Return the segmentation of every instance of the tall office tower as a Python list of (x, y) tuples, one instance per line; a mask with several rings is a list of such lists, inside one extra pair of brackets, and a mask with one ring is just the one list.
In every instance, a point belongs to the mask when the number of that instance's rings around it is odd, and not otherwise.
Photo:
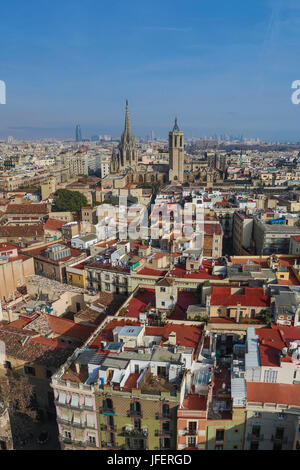
[(177, 182), (184, 183), (184, 133), (180, 131), (177, 122), (177, 118), (175, 118), (175, 123), (173, 129), (169, 134), (169, 182)]
[(80, 142), (82, 141), (82, 137), (80, 125), (76, 125), (75, 136), (76, 142)]
[(119, 170), (121, 171), (125, 169), (131, 168), (132, 169), (136, 166), (137, 162), (136, 140), (131, 130), (129, 114), (128, 107), (128, 102), (126, 99), (125, 127), (124, 131), (121, 137), (119, 147)]

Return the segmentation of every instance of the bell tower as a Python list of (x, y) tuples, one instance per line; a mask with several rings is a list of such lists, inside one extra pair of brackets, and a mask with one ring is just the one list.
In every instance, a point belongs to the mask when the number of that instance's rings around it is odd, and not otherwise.
[(176, 117), (173, 129), (169, 134), (169, 181), (183, 183), (184, 181), (184, 132), (180, 131), (177, 123), (177, 119)]

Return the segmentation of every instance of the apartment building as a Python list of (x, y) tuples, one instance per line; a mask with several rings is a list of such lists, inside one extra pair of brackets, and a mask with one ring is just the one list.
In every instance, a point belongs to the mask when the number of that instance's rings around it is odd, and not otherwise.
[[(181, 389), (186, 369), (190, 369), (202, 335), (200, 327), (185, 325), (184, 332), (182, 326), (170, 323), (162, 327), (151, 327), (140, 323), (138, 319), (107, 317), (85, 344), (84, 350), (77, 350), (52, 378), (62, 449), (88, 448), (93, 447), (104, 450), (133, 449), (166, 450), (176, 448), (177, 433), (176, 418), (177, 408), (180, 401)], [(91, 417), (87, 418), (87, 404)]]

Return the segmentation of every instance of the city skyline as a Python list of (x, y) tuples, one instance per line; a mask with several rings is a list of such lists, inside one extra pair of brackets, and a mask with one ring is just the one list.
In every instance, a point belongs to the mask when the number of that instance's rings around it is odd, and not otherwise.
[(2, 14), (5, 20), (0, 36), (2, 48), (2, 63), (0, 79), (5, 81), (7, 89), (7, 103), (0, 106), (0, 139), (11, 135), (17, 139), (48, 138), (72, 138), (76, 124), (80, 123), (84, 137), (98, 133), (120, 135), (123, 124), (122, 107), (127, 97), (130, 103), (133, 129), (136, 136), (141, 136), (154, 132), (156, 136), (167, 136), (174, 116), (178, 116), (187, 138), (217, 134), (231, 134), (276, 141), (298, 141), (298, 126), (300, 107), (291, 103), (292, 81), (299, 79), (297, 47), (299, 36), (300, 9), (295, 1), (253, 1), (250, 6), (234, 0), (229, 7), (218, 1), (207, 4), (191, 1), (183, 8), (179, 1), (152, 2), (150, 8), (134, 0), (126, 3), (115, 1), (103, 8), (102, 2), (88, 1), (83, 10), (81, 2), (66, 2), (62, 5), (55, 1), (50, 4), (31, 0), (24, 5), (14, 1), (3, 6)]

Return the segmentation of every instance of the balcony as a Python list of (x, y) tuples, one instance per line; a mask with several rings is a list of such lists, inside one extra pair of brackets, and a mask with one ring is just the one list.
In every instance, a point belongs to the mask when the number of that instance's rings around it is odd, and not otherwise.
[(124, 436), (140, 438), (146, 438), (148, 435), (148, 429), (145, 428), (137, 429), (132, 428), (128, 427), (124, 427), (123, 430), (123, 434)]
[(186, 428), (183, 430), (183, 434), (181, 435), (188, 436), (193, 436), (197, 435), (198, 432), (197, 429), (190, 429)]
[(57, 418), (57, 423), (60, 424), (61, 424), (74, 427), (81, 429), (85, 429), (87, 427), (85, 423), (79, 422), (77, 422), (71, 419), (72, 420), (68, 420), (61, 418)]
[(288, 441), (288, 437), (287, 436), (283, 437), (277, 437), (273, 435), (271, 437), (271, 441), (273, 442), (285, 444), (286, 445)]
[(156, 419), (160, 420), (158, 419), (166, 420), (171, 419), (170, 413), (160, 414), (162, 413), (156, 413), (155, 415), (155, 419)]
[(142, 418), (142, 413), (141, 411), (133, 410), (129, 410), (127, 413), (127, 417), (137, 417)]
[(56, 406), (60, 406), (65, 407), (70, 409), (74, 409), (78, 410), (82, 408), (82, 406), (78, 401), (78, 405), (74, 405), (73, 403), (73, 406), (70, 402), (68, 403), (63, 403), (58, 401), (58, 399), (55, 399), (54, 402)]
[(87, 445), (88, 444), (84, 441), (77, 441), (70, 438), (60, 436), (58, 440), (64, 444), (71, 445), (78, 447), (85, 448)]
[(115, 412), (115, 408), (113, 407), (114, 408), (109, 408), (101, 407), (99, 411), (100, 413), (105, 414), (113, 414), (114, 416)]
[(161, 429), (163, 430), (155, 430), (155, 436), (166, 437), (164, 436), (169, 437), (172, 435), (172, 431), (170, 430), (165, 430)]
[(104, 431), (115, 432), (117, 431), (117, 427), (113, 425), (108, 425), (102, 424), (100, 429), (102, 430), (100, 431)]
[(116, 443), (111, 442), (107, 442), (103, 441), (101, 443), (101, 447), (103, 448), (115, 450), (120, 450), (124, 449), (124, 445), (120, 445)]
[(264, 435), (262, 434), (263, 435), (258, 435), (250, 433), (248, 433), (247, 437), (247, 441), (252, 440), (250, 441), (256, 440), (263, 441), (264, 439)]

